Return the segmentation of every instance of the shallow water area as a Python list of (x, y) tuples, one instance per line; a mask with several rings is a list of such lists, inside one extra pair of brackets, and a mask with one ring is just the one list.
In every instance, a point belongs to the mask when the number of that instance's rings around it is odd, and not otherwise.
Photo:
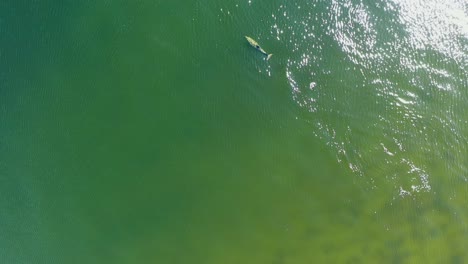
[[(66, 2), (49, 0), (26, 5), (11, 0), (0, 4), (0, 169), (0, 261), (4, 263), (274, 263), (464, 263), (468, 261), (468, 167), (468, 89), (468, 10), (464, 1), (307, 1), (211, 0), (183, 3), (155, 0)], [(275, 54), (269, 61), (246, 42), (244, 35), (252, 36), (266, 51)]]

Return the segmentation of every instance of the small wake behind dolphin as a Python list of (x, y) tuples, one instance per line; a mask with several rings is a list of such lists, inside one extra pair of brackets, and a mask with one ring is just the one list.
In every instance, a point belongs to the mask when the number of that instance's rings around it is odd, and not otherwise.
[(263, 54), (267, 56), (266, 60), (269, 60), (273, 54), (269, 54), (261, 48), (259, 44), (253, 39), (247, 36), (245, 36), (245, 37), (251, 46), (258, 50), (259, 51)]

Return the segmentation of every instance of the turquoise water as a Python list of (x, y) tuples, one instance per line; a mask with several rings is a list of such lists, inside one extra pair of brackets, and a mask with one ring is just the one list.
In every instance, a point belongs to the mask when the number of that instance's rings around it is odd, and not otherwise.
[[(465, 1), (351, 1), (347, 0), (309, 1), (208, 0), (187, 2), (167, 1), (48, 1), (21, 4), (20, 0), (0, 2), (0, 256), (1, 263), (257, 263), (279, 264), (304, 263), (468, 263), (468, 105), (468, 10)], [(273, 56), (269, 61), (247, 44), (244, 35), (252, 36)]]

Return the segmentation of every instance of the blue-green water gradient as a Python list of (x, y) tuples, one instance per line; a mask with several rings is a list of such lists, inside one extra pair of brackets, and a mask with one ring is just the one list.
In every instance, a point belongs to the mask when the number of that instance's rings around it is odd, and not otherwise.
[[(464, 263), (468, 261), (468, 84), (468, 8), (462, 0), (436, 1), (371, 1), (343, 0), (321, 1), (200, 0), (187, 2), (150, 0), (128, 1), (2, 1), (0, 10), (0, 263), (253, 263), (281, 264), (304, 263)], [(274, 54), (270, 60), (249, 46), (244, 36), (254, 37), (267, 52)]]

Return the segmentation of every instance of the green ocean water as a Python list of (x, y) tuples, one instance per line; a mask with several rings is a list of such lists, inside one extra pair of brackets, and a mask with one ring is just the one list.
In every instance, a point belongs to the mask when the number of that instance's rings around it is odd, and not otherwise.
[[(464, 0), (415, 1), (405, 0), (369, 1), (343, 0), (320, 1), (200, 0), (182, 2), (151, 0), (127, 1), (0, 1), (0, 263), (250, 263), (254, 264), (337, 263), (468, 263), (468, 9)], [(270, 60), (249, 46), (244, 35), (254, 37), (266, 51), (274, 54)]]

